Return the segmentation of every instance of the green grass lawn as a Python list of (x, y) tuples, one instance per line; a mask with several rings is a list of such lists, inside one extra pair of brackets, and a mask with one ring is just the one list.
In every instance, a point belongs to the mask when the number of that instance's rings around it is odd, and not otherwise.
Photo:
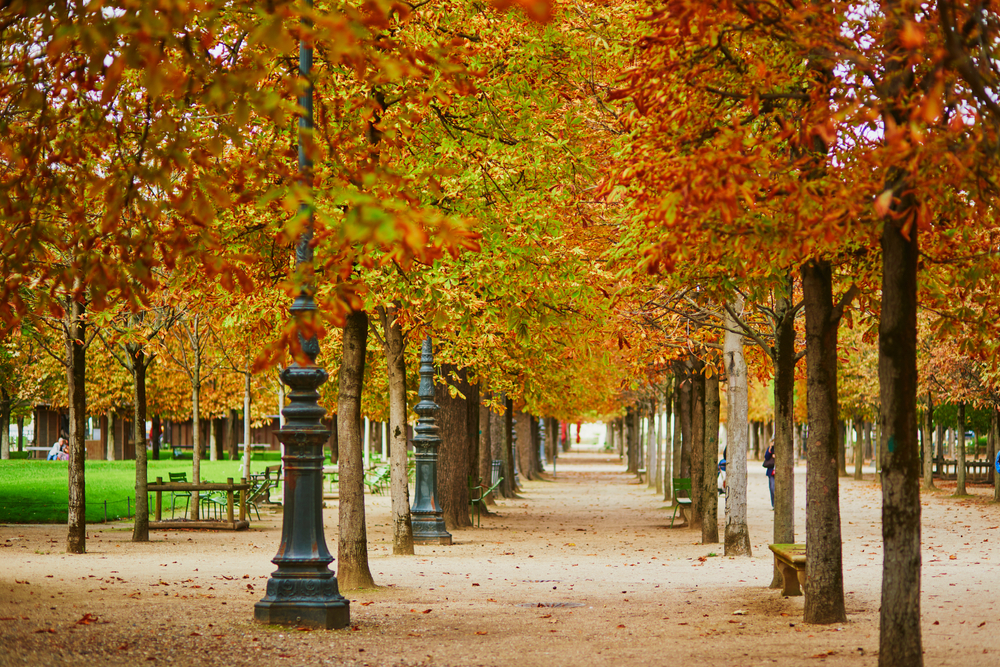
[[(68, 514), (68, 463), (64, 461), (24, 460), (1, 460), (0, 465), (0, 523), (66, 523)], [(96, 523), (105, 521), (105, 501), (108, 520), (124, 519), (130, 511), (134, 514), (135, 500), (135, 461), (88, 461), (85, 466), (87, 523)], [(238, 481), (243, 474), (240, 461), (201, 461), (201, 479), (224, 483), (229, 476)], [(169, 472), (186, 472), (189, 480), (192, 478), (192, 462), (188, 459), (148, 461), (148, 479), (153, 482), (158, 476), (167, 480)], [(251, 460), (251, 473), (260, 473), (268, 466), (281, 462), (276, 453), (254, 454)], [(149, 505), (151, 513), (156, 499), (151, 495)], [(169, 500), (165, 495), (164, 503), (169, 509)]]

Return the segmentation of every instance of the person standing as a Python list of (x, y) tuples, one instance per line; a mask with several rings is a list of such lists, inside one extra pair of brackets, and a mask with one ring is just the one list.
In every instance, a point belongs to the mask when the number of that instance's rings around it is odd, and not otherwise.
[(768, 481), (770, 495), (771, 509), (774, 510), (775, 476), (775, 470), (774, 443), (772, 439), (764, 455), (763, 466), (766, 470)]

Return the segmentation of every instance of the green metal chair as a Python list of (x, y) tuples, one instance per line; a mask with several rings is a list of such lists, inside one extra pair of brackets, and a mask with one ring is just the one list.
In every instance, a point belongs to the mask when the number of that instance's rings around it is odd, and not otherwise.
[[(171, 491), (171, 518), (174, 518), (175, 507), (178, 501), (183, 499), (185, 508), (184, 512), (187, 513), (191, 495), (191, 491)], [(180, 482), (187, 483), (186, 473), (182, 472), (178, 473), (168, 473), (169, 478), (169, 482)]]
[(502, 467), (502, 461), (494, 459), (491, 463), (491, 484), (488, 488), (480, 477), (477, 483), (473, 483), (472, 475), (468, 477), (470, 502), (470, 512), (471, 516), (475, 521), (478, 528), (480, 526), (481, 512), (482, 508), (485, 504), (486, 497), (496, 489), (503, 479), (500, 475), (500, 471)]
[[(674, 502), (674, 510), (670, 525), (672, 528), (676, 517), (677, 511), (682, 505), (690, 507), (692, 502), (691, 497), (691, 478), (674, 478), (672, 481), (672, 487)], [(688, 497), (684, 498), (679, 497), (679, 492), (686, 492)]]

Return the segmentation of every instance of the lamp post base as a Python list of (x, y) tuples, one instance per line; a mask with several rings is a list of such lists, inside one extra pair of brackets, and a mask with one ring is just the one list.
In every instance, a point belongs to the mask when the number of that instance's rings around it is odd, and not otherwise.
[(269, 579), (265, 597), (256, 603), (254, 611), (255, 620), (269, 625), (300, 626), (322, 629), (337, 629), (345, 627), (350, 623), (349, 601), (338, 594), (335, 578), (331, 577), (327, 579)]
[(411, 513), (411, 518), (413, 538), (414, 545), (449, 545), (453, 544), (453, 540), (452, 536), (446, 529), (443, 518), (432, 516), (424, 518)]

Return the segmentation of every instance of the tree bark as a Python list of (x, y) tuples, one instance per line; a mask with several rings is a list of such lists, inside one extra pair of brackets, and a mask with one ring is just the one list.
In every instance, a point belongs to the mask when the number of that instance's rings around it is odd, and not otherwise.
[(8, 460), (10, 457), (10, 446), (9, 431), (12, 400), (11, 396), (6, 388), (0, 388), (0, 460)]
[[(773, 540), (775, 544), (790, 544), (795, 542), (794, 525), (794, 469), (795, 463), (794, 440), (794, 390), (796, 357), (795, 344), (796, 335), (792, 277), (788, 274), (780, 288), (776, 290), (776, 301), (774, 329), (774, 345), (772, 359), (775, 369), (773, 393), (774, 403), (774, 447), (775, 465), (774, 469), (775, 495), (774, 501)], [(782, 588), (782, 574), (773, 567), (771, 588)], [(759, 459), (761, 437), (755, 437), (755, 453)], [(755, 423), (755, 432), (759, 434), (763, 429)]]
[(966, 480), (966, 450), (965, 433), (966, 429), (965, 408), (965, 401), (958, 403), (958, 427), (956, 435), (957, 442), (956, 449), (956, 461), (957, 485), (955, 495), (960, 496), (967, 495)]
[(517, 479), (515, 474), (516, 458), (517, 454), (514, 439), (515, 420), (513, 406), (513, 400), (509, 396), (505, 396), (504, 403), (505, 407), (504, 422), (504, 443), (505, 447), (504, 466), (508, 480), (505, 485), (507, 489), (505, 492), (506, 497), (515, 498), (517, 490)]
[(135, 514), (132, 537), (133, 542), (149, 542), (148, 479), (148, 465), (145, 441), (146, 403), (146, 354), (140, 346), (127, 345), (125, 349), (129, 352), (133, 381), (133, 439), (135, 443)]
[[(496, 493), (502, 497), (507, 498), (512, 498), (512, 475), (508, 473), (509, 451), (509, 431), (506, 426), (507, 422), (505, 409), (503, 414), (493, 414), (490, 420), (491, 442), (494, 459), (501, 461), (501, 483)], [(506, 398), (504, 394), (499, 394), (496, 398), (498, 404), (506, 406)]]
[[(492, 448), (491, 411), (481, 395), (479, 410), (479, 445), (478, 476), (487, 489), (491, 486), (492, 460)], [(487, 512), (485, 505), (496, 505), (492, 491), (484, 499), (482, 511)]]
[(718, 519), (718, 487), (717, 482), (719, 446), (719, 432), (721, 401), (719, 390), (719, 375), (716, 368), (708, 367), (711, 372), (705, 379), (705, 443), (703, 463), (702, 492), (702, 544), (714, 544), (719, 542)]
[(102, 447), (105, 452), (105, 459), (112, 462), (115, 458), (114, 445), (114, 413), (110, 411), (102, 417), (102, 437), (101, 435)]
[(369, 568), (365, 516), (364, 479), (361, 407), (368, 333), (368, 317), (366, 312), (354, 310), (348, 315), (343, 330), (343, 354), (338, 379), (338, 401), (339, 483), (339, 498), (338, 581), (341, 591), (376, 587)]
[(524, 479), (531, 480), (535, 479), (531, 459), (532, 442), (530, 416), (520, 411), (515, 411), (514, 415), (515, 419), (514, 428), (516, 436), (516, 445), (518, 461), (518, 468)]
[(679, 431), (680, 437), (679, 458), (676, 467), (679, 472), (678, 478), (691, 478), (692, 422), (691, 418), (692, 390), (692, 384), (690, 371), (686, 364), (678, 376), (678, 386), (676, 412), (680, 422), (680, 427)]
[(162, 434), (162, 422), (160, 416), (159, 415), (152, 417), (151, 431), (150, 438), (151, 438), (153, 458), (155, 460), (159, 460), (160, 456), (160, 449)]
[(863, 442), (862, 421), (859, 419), (854, 419), (855, 443), (852, 451), (854, 456), (854, 463), (855, 467), (854, 474), (854, 479), (859, 481), (863, 479)]
[(693, 368), (691, 373), (692, 387), (691, 427), (692, 437), (691, 460), (692, 498), (691, 510), (692, 514), (692, 528), (701, 529), (702, 517), (702, 506), (703, 494), (697, 491), (702, 488), (704, 473), (705, 449), (705, 378), (703, 374), (704, 364), (700, 359), (692, 358)]
[(882, 528), (884, 549), (881, 604), (879, 666), (884, 667), (920, 667), (923, 663), (920, 615), (921, 577), (919, 471), (916, 404), (918, 375), (916, 362), (917, 328), (917, 267), (919, 259), (918, 244), (917, 206), (911, 189), (907, 187), (891, 216), (884, 221), (882, 240), (883, 262), (881, 315), (879, 333), (879, 371), (883, 456), (882, 493), (883, 497)]
[(649, 402), (649, 412), (647, 420), (646, 469), (646, 478), (647, 488), (656, 489), (656, 472), (658, 465), (658, 457), (657, 450), (659, 438), (658, 429), (658, 405), (655, 398)]
[(669, 376), (666, 386), (664, 400), (664, 451), (662, 469), (662, 492), (664, 500), (672, 500), (672, 480), (674, 472), (674, 460), (678, 429), (674, 426), (675, 381), (673, 376)]
[[(737, 333), (737, 322), (727, 312), (724, 339), (724, 361), (726, 365), (727, 393), (727, 488), (725, 518), (724, 552), (726, 556), (752, 556), (747, 518), (748, 395), (747, 367), (743, 350), (743, 336)], [(731, 311), (740, 316), (744, 306), (743, 300), (739, 297), (731, 305)]]
[(837, 418), (837, 331), (840, 314), (834, 310), (832, 299), (832, 270), (828, 261), (812, 260), (801, 267), (806, 323), (807, 403), (809, 419), (809, 442), (808, 449), (806, 541), (808, 567), (805, 585), (804, 622), (826, 624), (846, 621), (843, 586), (842, 547), (839, 507), (838, 453), (840, 442)]
[(398, 555), (413, 555), (414, 551), (408, 482), (407, 435), (407, 414), (405, 340), (398, 320), (399, 304), (393, 304), (390, 308), (379, 307), (378, 311), (384, 334), (384, 354), (387, 366), (389, 397), (390, 479), (390, 488), (393, 525), (393, 554)]
[[(994, 457), (996, 453), (1000, 448), (1000, 408), (994, 407), (992, 412), (994, 447)], [(1000, 471), (997, 470), (995, 464), (996, 458), (991, 466), (993, 483), (994, 487), (994, 502), (1000, 502)]]
[[(474, 445), (470, 435), (470, 411), (474, 411), (478, 422), (478, 388), (468, 384), (466, 369), (454, 370), (457, 381), (450, 378), (453, 368), (442, 364), (441, 381), (437, 388), (436, 401), (440, 407), (438, 419), (441, 435), (438, 463), (438, 499), (446, 526), (450, 529), (472, 526), (469, 510), (468, 478), (472, 469), (471, 451)], [(448, 385), (453, 386), (461, 393), (452, 398)]]
[[(195, 355), (199, 358), (195, 363), (195, 369), (192, 378), (192, 449), (193, 456), (192, 471), (193, 483), (200, 483), (200, 471), (202, 438), (200, 416), (200, 355)], [(200, 499), (198, 491), (193, 491), (190, 501), (190, 515), (192, 520), (198, 520), (200, 515)]]
[(627, 472), (635, 474), (638, 469), (638, 459), (637, 452), (639, 445), (638, 420), (635, 406), (631, 405), (626, 409), (625, 424), (625, 428)]
[(86, 340), (85, 304), (75, 299), (70, 299), (68, 304), (66, 326), (66, 370), (69, 410), (68, 513), (67, 553), (82, 554), (86, 552), (85, 465), (86, 455), (85, 435), (86, 415), (86, 397), (85, 388), (86, 366)]

